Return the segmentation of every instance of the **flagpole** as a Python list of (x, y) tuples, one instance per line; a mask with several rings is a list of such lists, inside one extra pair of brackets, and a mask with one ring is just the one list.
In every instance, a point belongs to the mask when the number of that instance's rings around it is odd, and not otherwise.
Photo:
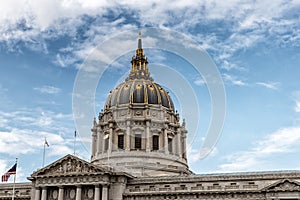
[(43, 160), (42, 167), (44, 167), (45, 157), (45, 152), (46, 140), (46, 136), (45, 138), (44, 146), (43, 153)]
[[(16, 170), (16, 173), (14, 175), (14, 180), (13, 187), (13, 191), (12, 194), (13, 192), (12, 196), (12, 200), (14, 200), (15, 192), (15, 185), (17, 172), (17, 168)], [(17, 164), (18, 158), (16, 158), (16, 164)], [(15, 166), (17, 167), (17, 165)]]
[(74, 155), (75, 157), (76, 149), (76, 134), (77, 134), (75, 129), (74, 136)]

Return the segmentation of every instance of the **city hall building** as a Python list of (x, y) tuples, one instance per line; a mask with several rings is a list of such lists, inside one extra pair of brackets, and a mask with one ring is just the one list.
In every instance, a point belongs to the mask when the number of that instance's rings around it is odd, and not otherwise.
[[(103, 110), (99, 115), (92, 128), (92, 140), (91, 163), (71, 155), (67, 155), (47, 166), (32, 173), (29, 177), (30, 183), (17, 183), (15, 190), (15, 199), (48, 200), (146, 200), (173, 199), (192, 200), (201, 199), (205, 200), (220, 199), (281, 200), (300, 200), (300, 171), (284, 171), (214, 174), (194, 174), (188, 167), (186, 151), (186, 144), (187, 132), (184, 119), (180, 124), (179, 115), (175, 110), (171, 97), (164, 89), (151, 78), (148, 66), (148, 62), (143, 50), (141, 37), (139, 37), (136, 55), (132, 57), (130, 74), (123, 82), (110, 92)], [(0, 184), (0, 199), (12, 199), (12, 184)]]

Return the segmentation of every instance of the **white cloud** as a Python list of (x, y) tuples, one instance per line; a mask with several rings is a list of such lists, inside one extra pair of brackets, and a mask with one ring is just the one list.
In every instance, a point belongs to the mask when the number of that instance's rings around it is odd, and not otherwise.
[(297, 112), (300, 112), (300, 99), (299, 101), (295, 101), (295, 105), (296, 104), (294, 109), (296, 113)]
[(9, 121), (1, 116), (0, 117), (0, 127), (5, 127), (8, 123)]
[(1, 175), (5, 173), (8, 169), (7, 168), (7, 161), (5, 160), (0, 159), (0, 171)]
[[(24, 160), (27, 156), (40, 155), (43, 148), (45, 136), (50, 146), (50, 147), (46, 149), (46, 153), (49, 160), (73, 152), (73, 135), (72, 133), (74, 129), (70, 126), (72, 118), (71, 114), (56, 113), (38, 108), (36, 109), (24, 109), (19, 111), (7, 112), (0, 111), (0, 119), (1, 124), (0, 129), (0, 157), (5, 159), (0, 160), (0, 171), (5, 170), (11, 162), (12, 158), (18, 157)], [(27, 172), (22, 171), (22, 168), (18, 168), (18, 178), (24, 181), (32, 169), (28, 169), (23, 166)], [(87, 154), (84, 152), (80, 152), (80, 155)], [(31, 164), (37, 165), (36, 161)]]
[(208, 155), (208, 157), (213, 157), (217, 155), (218, 154), (218, 150), (215, 146), (213, 149), (206, 149), (208, 150), (203, 149), (199, 150), (195, 149), (190, 149), (188, 152), (188, 156), (189, 162), (193, 162), (192, 163), (204, 158), (204, 155)]
[(42, 93), (49, 94), (56, 94), (61, 92), (61, 89), (53, 86), (45, 85), (41, 87), (37, 87), (33, 89), (36, 90)]
[[(63, 138), (60, 136), (56, 134), (48, 132), (40, 131), (35, 131), (27, 129), (23, 129), (13, 128), (9, 131), (0, 131), (0, 154), (6, 154), (13, 155), (26, 154), (35, 152), (39, 149), (44, 145), (44, 139), (46, 136), (49, 143), (53, 143), (59, 145), (64, 146), (66, 145)], [(55, 149), (52, 150), (55, 151)], [(63, 155), (63, 153), (60, 154)]]
[(222, 58), (222, 57), (229, 56), (230, 56), (230, 54), (224, 55), (224, 54), (218, 59), (223, 60), (222, 63), (221, 68), (222, 68), (228, 71), (230, 70), (234, 70), (243, 71), (247, 70), (243, 67), (239, 66), (235, 63), (234, 62), (230, 62), (227, 60)]
[(293, 99), (295, 103), (294, 107), (294, 111), (298, 113), (299, 111), (300, 113), (300, 91), (295, 91), (293, 92), (292, 93), (292, 99)]
[(245, 86), (246, 84), (245, 82), (241, 80), (234, 76), (227, 74), (223, 74), (223, 76), (224, 80), (234, 85), (241, 86)]
[(20, 129), (27, 129), (43, 131), (48, 131), (55, 132), (63, 134), (70, 132), (70, 128), (73, 129), (70, 125), (72, 126), (72, 114), (57, 113), (39, 108), (35, 109), (31, 109), (23, 110), (19, 111), (7, 112), (0, 111), (0, 118), (3, 126), (8, 132), (16, 127)]
[(194, 83), (195, 85), (200, 86), (204, 85), (207, 83), (199, 76), (195, 78)]
[(281, 84), (278, 82), (257, 82), (256, 84), (264, 87), (270, 89), (274, 90), (278, 90)]
[(268, 135), (268, 136), (264, 138), (260, 141), (256, 141), (255, 146), (251, 150), (235, 153), (227, 157), (227, 163), (221, 165), (220, 167), (222, 171), (246, 171), (250, 169), (257, 170), (267, 170), (263, 167), (269, 163), (266, 163), (269, 157), (275, 156), (279, 154), (296, 152), (300, 152), (299, 145), (300, 147), (300, 127), (287, 127), (289, 128), (284, 128), (277, 131)]
[[(220, 20), (235, 21), (234, 30), (235, 34), (225, 42), (229, 50), (234, 46), (249, 46), (259, 38), (263, 30), (267, 30), (274, 26), (279, 27), (283, 24), (278, 25), (276, 19), (280, 18), (286, 12), (300, 5), (298, 1), (292, 1), (286, 4), (284, 0), (279, 0), (271, 5), (261, 1), (253, 3), (251, 0), (243, 1), (226, 1), (226, 3), (218, 1), (194, 1), (190, 0), (184, 2), (177, 0), (171, 3), (163, 1), (146, 1), (142, 2), (134, 0), (128, 1), (105, 1), (61, 0), (13, 0), (13, 2), (2, 2), (0, 10), (1, 14), (0, 21), (2, 35), (0, 40), (20, 39), (30, 41), (36, 37), (44, 37), (40, 35), (59, 34), (63, 33), (70, 34), (76, 34), (76, 28), (83, 23), (81, 16), (85, 15), (95, 17), (103, 17), (101, 25), (96, 25), (99, 29), (104, 28), (103, 32), (108, 29), (106, 34), (115, 33), (114, 30), (126, 21), (124, 17), (118, 18), (114, 21), (107, 21), (104, 16), (108, 14), (119, 16), (122, 13), (129, 13), (136, 21), (140, 22), (142, 26), (147, 25), (162, 27), (171, 26), (177, 30), (186, 32), (187, 28), (192, 28), (198, 25), (202, 22), (206, 22), (210, 20)], [(245, 29), (254, 29), (254, 32), (242, 33)], [(25, 29), (18, 27), (19, 23), (23, 22)], [(94, 37), (98, 37), (93, 33), (93, 28), (88, 31)], [(236, 43), (237, 39), (243, 37), (242, 43)], [(54, 29), (56, 33), (45, 31), (48, 29)], [(130, 25), (122, 25), (128, 29)], [(298, 23), (285, 20), (293, 24)], [(110, 24), (106, 29), (106, 23)], [(218, 38), (215, 42), (220, 42)]]

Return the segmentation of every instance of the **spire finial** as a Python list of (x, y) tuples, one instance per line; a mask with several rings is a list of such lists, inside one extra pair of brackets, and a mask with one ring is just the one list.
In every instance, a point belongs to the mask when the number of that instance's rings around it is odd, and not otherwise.
[(140, 31), (138, 34), (138, 49), (142, 49), (142, 35)]
[(152, 80), (151, 76), (150, 78), (150, 73), (148, 67), (148, 62), (146, 56), (144, 55), (144, 51), (142, 47), (142, 35), (140, 31), (138, 34), (138, 49), (137, 47), (135, 56), (132, 57), (131, 63), (132, 65), (131, 70), (129, 76), (126, 80), (133, 79), (148, 79)]

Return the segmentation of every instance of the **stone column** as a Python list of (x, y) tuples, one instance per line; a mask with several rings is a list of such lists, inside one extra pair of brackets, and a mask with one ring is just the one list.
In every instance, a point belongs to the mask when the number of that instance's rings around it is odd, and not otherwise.
[(97, 138), (97, 134), (95, 133), (97, 133), (95, 129), (92, 129), (93, 133), (92, 134), (92, 156), (95, 156), (97, 153), (97, 140), (98, 142)]
[(110, 124), (109, 135), (109, 142), (108, 153), (111, 154), (113, 145), (113, 131), (112, 124)]
[(151, 148), (150, 150), (150, 138), (151, 140), (150, 135), (150, 121), (146, 121), (146, 152), (150, 152)]
[(40, 200), (40, 188), (35, 188), (35, 200)]
[(182, 157), (181, 141), (181, 133), (179, 129), (176, 135), (177, 142), (176, 146), (177, 144), (177, 154), (180, 156), (178, 157)]
[(95, 189), (94, 200), (100, 200), (100, 190), (99, 185), (95, 185)]
[(165, 127), (164, 132), (164, 149), (166, 154), (168, 154), (169, 153), (168, 148), (168, 139), (167, 130)]
[(185, 130), (183, 130), (182, 133), (182, 141), (183, 139), (182, 144), (182, 150), (183, 156), (181, 156), (185, 159), (187, 159), (186, 152), (187, 151), (186, 148), (186, 135), (187, 131)]
[(97, 142), (96, 146), (97, 144), (96, 150), (97, 148), (96, 152), (98, 153), (96, 153), (97, 155), (102, 153), (103, 152), (102, 149), (102, 143), (103, 137), (101, 133), (101, 130), (99, 129), (97, 129), (97, 140), (96, 144)]
[(102, 185), (102, 199), (100, 200), (108, 200), (108, 186), (106, 185)]
[(101, 152), (100, 145), (100, 135), (98, 131), (97, 131), (95, 149), (95, 153), (96, 151), (95, 155), (97, 155)]
[(127, 125), (126, 129), (125, 142), (125, 149), (126, 151), (130, 151), (130, 121), (125, 122), (128, 123), (125, 125)]
[(63, 195), (64, 197), (64, 188), (61, 186), (59, 187), (58, 200), (64, 200)]
[(81, 185), (78, 185), (76, 189), (76, 200), (81, 200), (81, 192), (82, 190)]
[(42, 189), (42, 196), (41, 200), (47, 200), (47, 189), (48, 188), (44, 187)]
[(100, 141), (102, 144), (102, 152), (103, 154), (106, 150), (105, 149), (105, 139), (106, 141), (105, 136), (106, 135), (103, 131), (103, 134), (99, 137), (102, 137)]

